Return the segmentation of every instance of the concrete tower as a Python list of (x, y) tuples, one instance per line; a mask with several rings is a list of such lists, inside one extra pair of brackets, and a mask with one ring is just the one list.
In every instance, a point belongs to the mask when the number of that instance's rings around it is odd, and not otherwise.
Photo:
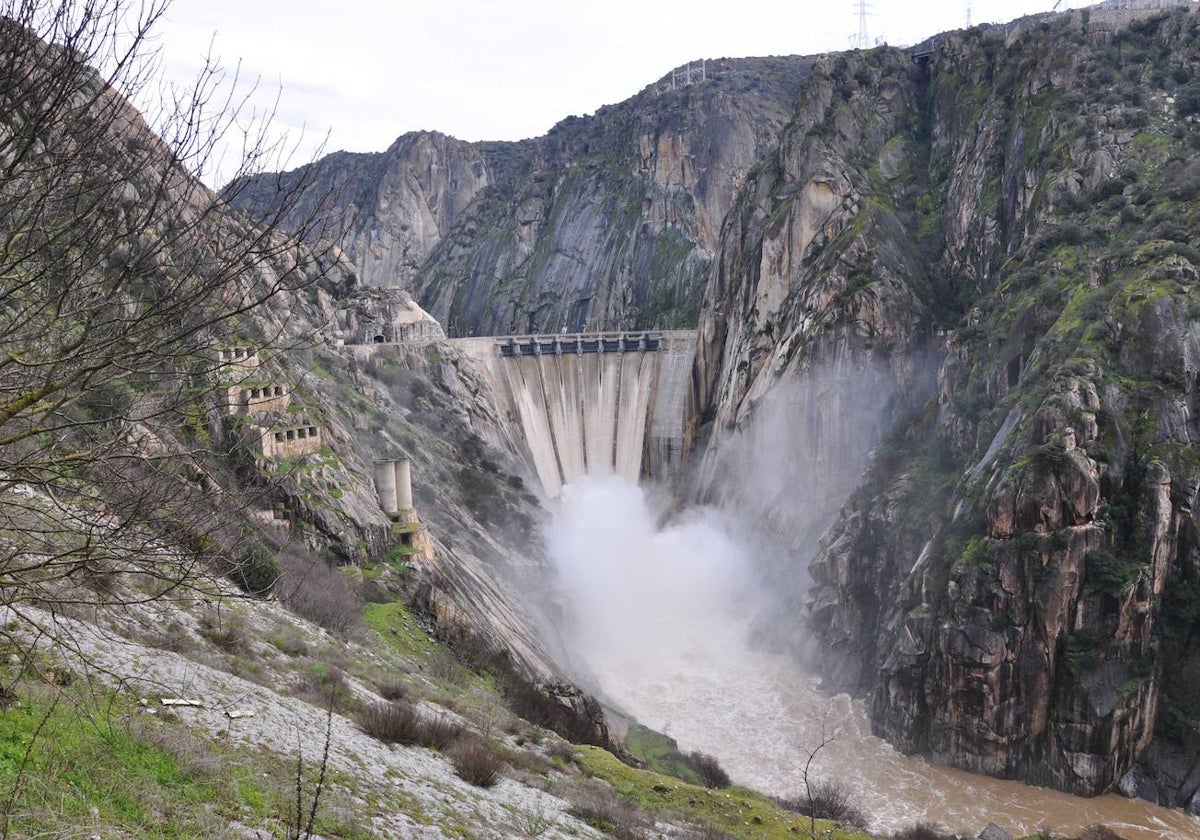
[(403, 458), (394, 462), (394, 482), (397, 511), (404, 511), (414, 509), (411, 480), (411, 459)]
[[(397, 484), (397, 472), (394, 461), (389, 460), (376, 460), (374, 464), (374, 479), (381, 506), (385, 513), (392, 515), (398, 513)], [(406, 481), (408, 507), (411, 507), (411, 485)]]

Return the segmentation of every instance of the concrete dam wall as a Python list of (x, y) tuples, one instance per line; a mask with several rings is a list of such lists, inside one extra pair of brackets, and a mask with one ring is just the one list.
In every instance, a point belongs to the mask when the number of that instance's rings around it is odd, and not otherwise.
[(696, 337), (695, 331), (644, 332), (547, 335), (454, 339), (450, 343), (485, 366), (502, 412), (518, 428), (547, 496), (558, 496), (562, 487), (587, 475), (616, 474), (636, 483), (643, 475), (661, 479), (673, 475), (680, 465), (685, 432), (687, 404)]

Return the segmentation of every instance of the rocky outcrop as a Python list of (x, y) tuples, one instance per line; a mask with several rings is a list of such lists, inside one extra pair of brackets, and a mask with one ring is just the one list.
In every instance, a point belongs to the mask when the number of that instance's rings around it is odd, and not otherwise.
[(491, 184), (493, 174), (482, 148), (435, 132), (415, 132), (399, 137), (387, 151), (377, 154), (334, 153), (309, 166), (278, 175), (259, 176), (227, 185), (223, 194), (233, 205), (250, 208), (256, 217), (275, 211), (284, 226), (311, 242), (337, 241), (356, 265), (363, 285), (407, 287), (420, 267), (478, 194)]
[[(935, 396), (923, 410), (901, 420), (873, 455), (866, 480), (842, 509), (811, 562), (810, 625), (837, 656), (829, 675), (867, 695), (876, 731), (901, 748), (979, 772), (1028, 780), (1087, 795), (1118, 789), (1182, 807), (1197, 801), (1200, 720), (1193, 700), (1198, 625), (1195, 499), (1200, 469), (1193, 455), (1197, 355), (1195, 239), (1167, 219), (1196, 212), (1196, 184), (1179, 182), (1197, 130), (1188, 101), (1192, 73), (1169, 74), (1200, 32), (1191, 8), (1114, 23), (1099, 13), (1057, 16), (999, 31), (985, 28), (941, 37), (927, 65), (929, 98), (924, 118), (914, 118), (911, 142), (926, 149), (928, 166), (907, 224), (929, 284), (915, 292), (948, 335)], [(713, 410), (740, 391), (714, 385)], [(1129, 66), (1133, 53), (1151, 62)], [(754, 346), (743, 337), (734, 354)]]
[(258, 214), (270, 207), (275, 182), (304, 185), (301, 213), (328, 199), (324, 223), (300, 232), (309, 238), (338, 237), (370, 285), (405, 285), (423, 307), (457, 336), (572, 330), (693, 326), (720, 228), (745, 175), (773, 144), (812, 61), (798, 56), (774, 59), (726, 59), (708, 62), (704, 81), (676, 88), (667, 76), (624, 103), (602, 108), (593, 116), (567, 118), (542, 138), (518, 143), (464, 143), (434, 134), (405, 135), (382, 155), (333, 154), (307, 169), (233, 185), (227, 191), (234, 203)]

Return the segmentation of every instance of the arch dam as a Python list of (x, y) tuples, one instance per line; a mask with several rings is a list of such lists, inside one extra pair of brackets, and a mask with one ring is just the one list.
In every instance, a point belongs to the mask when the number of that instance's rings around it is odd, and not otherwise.
[(636, 483), (643, 477), (666, 479), (676, 474), (683, 458), (696, 331), (626, 331), (619, 332), (555, 334), (449, 339), (449, 343), (482, 364), (487, 371), (502, 412), (518, 424), (532, 463), (548, 496), (558, 497), (563, 486), (588, 475), (615, 474)]

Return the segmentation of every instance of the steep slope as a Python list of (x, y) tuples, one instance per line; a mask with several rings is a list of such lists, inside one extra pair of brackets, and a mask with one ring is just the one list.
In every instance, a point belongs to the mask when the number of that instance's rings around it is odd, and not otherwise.
[[(333, 153), (300, 170), (236, 182), (226, 193), (234, 205), (248, 208), (259, 217), (263, 208), (275, 207), (281, 196), (297, 194), (283, 220), (284, 226), (298, 232), (315, 218), (321, 222), (305, 237), (310, 241), (332, 240), (343, 244), (360, 271), (360, 281), (369, 286), (407, 286), (440, 241), (444, 238), (479, 194), (499, 177), (508, 177), (502, 159), (506, 155), (522, 159), (523, 144), (471, 144), (434, 132), (416, 132), (399, 137), (387, 151), (377, 154)], [(495, 154), (487, 154), (494, 145)]]
[[(860, 452), (891, 425), (866, 474), (813, 553), (799, 540), (790, 567), (773, 570), (800, 591), (811, 556), (810, 625), (830, 651), (828, 673), (868, 696), (876, 730), (895, 744), (962, 767), (1091, 794), (1114, 789), (1200, 810), (1197, 601), (1196, 502), (1197, 272), (1197, 45), (1200, 23), (1193, 8), (1153, 13), (1097, 9), (942, 35), (920, 59), (885, 49), (830, 58), (814, 71), (778, 152), (751, 175), (726, 228), (701, 321), (697, 411), (717, 443), (790, 386), (809, 390), (808, 413), (792, 430), (801, 439)], [(934, 396), (907, 409), (900, 401), (855, 431), (828, 422), (854, 416), (854, 401), (919, 389), (922, 352), (945, 344)], [(867, 371), (814, 410), (812, 385), (821, 364)], [(854, 461), (829, 495), (844, 497), (860, 481)]]
[(467, 144), (431, 133), (404, 135), (383, 155), (333, 154), (308, 169), (231, 185), (232, 202), (258, 215), (269, 211), (275, 181), (304, 184), (307, 197), (334, 196), (324, 235), (339, 237), (368, 284), (402, 285), (454, 335), (592, 328), (692, 327), (719, 230), (739, 182), (774, 141), (812, 60), (793, 57), (707, 61), (704, 81), (677, 87), (666, 77), (626, 102), (600, 109), (594, 116), (567, 118), (543, 138), (517, 143)]
[[(83, 579), (96, 582), (89, 599), (100, 606), (115, 598), (104, 580), (149, 575), (167, 592), (212, 591), (214, 578), (228, 574), (254, 596), (273, 592), (294, 609), (339, 630), (357, 624), (363, 598), (415, 598), (428, 609), (437, 632), (500, 662), (518, 679), (553, 686), (554, 706), (571, 709), (587, 740), (604, 742), (604, 727), (586, 701), (560, 678), (515, 595), (514, 582), (537, 575), (542, 561), (529, 524), (538, 514), (537, 500), (521, 489), (520, 466), (489, 398), (468, 399), (488, 386), (452, 349), (436, 343), (440, 330), (418, 310), (358, 290), (357, 269), (328, 246), (309, 247), (273, 225), (254, 224), (204, 187), (184, 166), (186, 150), (156, 137), (139, 114), (87, 62), (86, 50), (46, 45), (25, 27), (0, 19), (0, 243), (0, 605), (16, 610), (62, 600), (57, 588)], [(430, 345), (389, 358), (359, 359), (331, 335), (378, 321), (380, 310), (396, 310)], [(400, 524), (382, 510), (372, 482), (372, 459), (411, 456), (416, 472), (416, 511)], [(297, 221), (307, 212), (290, 195), (276, 198), (276, 211)]]

